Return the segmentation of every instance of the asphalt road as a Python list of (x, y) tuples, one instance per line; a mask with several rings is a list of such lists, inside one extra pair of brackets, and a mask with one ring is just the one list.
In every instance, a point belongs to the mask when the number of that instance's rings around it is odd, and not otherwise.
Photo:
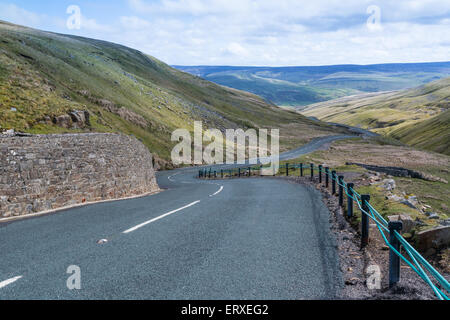
[[(219, 181), (203, 181), (195, 179), (198, 168), (186, 168), (157, 174), (159, 186), (167, 190), (158, 194), (136, 199), (90, 205), (53, 214), (0, 225), (0, 299), (334, 299), (341, 282), (336, 249), (329, 230), (329, 214), (317, 191), (279, 179), (248, 178)], [(282, 159), (294, 158), (317, 149), (324, 144), (347, 136), (337, 136), (316, 140), (305, 146), (282, 155)], [(73, 265), (80, 267), (81, 289), (68, 290), (68, 267)], [(107, 239), (108, 243), (98, 244), (99, 239)]]

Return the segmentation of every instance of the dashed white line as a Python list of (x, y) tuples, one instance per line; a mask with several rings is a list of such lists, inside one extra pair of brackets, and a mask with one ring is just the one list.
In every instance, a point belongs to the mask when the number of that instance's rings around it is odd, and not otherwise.
[(219, 190), (215, 193), (209, 196), (212, 197), (218, 194), (223, 191), (224, 187), (222, 185)]
[(199, 200), (180, 208), (167, 213), (155, 218), (143, 223), (138, 225), (123, 232), (125, 234), (132, 232), (147, 225), (164, 218), (170, 215), (175, 213), (193, 206), (201, 202)]
[(22, 276), (18, 276), (4, 281), (2, 282), (0, 282), (0, 289), (5, 287), (13, 283), (22, 278)]

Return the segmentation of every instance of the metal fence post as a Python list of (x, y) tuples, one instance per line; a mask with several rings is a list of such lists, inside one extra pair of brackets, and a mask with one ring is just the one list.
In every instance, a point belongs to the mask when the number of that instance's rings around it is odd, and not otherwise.
[[(397, 284), (400, 280), (400, 258), (391, 248), (389, 255), (389, 288), (391, 288)], [(388, 224), (390, 236), (390, 243), (393, 248), (399, 252), (400, 252), (400, 248), (401, 244), (397, 237), (395, 235), (395, 231), (401, 231), (403, 227), (403, 223), (400, 221), (392, 221)]]
[(217, 178), (217, 171), (214, 171), (214, 178)]
[(209, 173), (209, 178), (211, 178), (211, 177), (212, 172), (210, 168)]
[(223, 180), (224, 176), (224, 172), (222, 168), (221, 170), (221, 177)]
[(241, 177), (241, 170), (242, 169), (238, 168), (238, 177)]
[(286, 163), (286, 176), (289, 176), (289, 163)]
[(322, 181), (322, 172), (323, 166), (321, 165), (319, 165), (319, 182), (321, 185)]
[(369, 218), (367, 214), (365, 213), (369, 213), (369, 209), (367, 203), (369, 203), (370, 199), (370, 195), (361, 195), (362, 208), (361, 217), (361, 248), (362, 248), (368, 245), (369, 239)]
[(336, 193), (336, 171), (333, 170), (332, 173), (331, 177), (332, 183), (332, 194), (335, 195)]
[(353, 216), (353, 198), (354, 194), (353, 191), (354, 185), (353, 183), (349, 183), (347, 186), (348, 197), (347, 206), (347, 214), (348, 218), (352, 218)]
[(311, 170), (311, 182), (313, 180), (314, 176), (314, 164), (311, 163), (310, 165), (311, 169), (310, 172)]
[(303, 177), (303, 165), (301, 162), (300, 167), (300, 177)]
[(248, 176), (251, 177), (251, 167), (248, 167)]
[(343, 197), (344, 189), (343, 184), (344, 178), (343, 176), (339, 176), (339, 206), (343, 207)]
[(325, 169), (325, 177), (326, 187), (328, 190), (329, 186), (329, 169), (327, 166)]

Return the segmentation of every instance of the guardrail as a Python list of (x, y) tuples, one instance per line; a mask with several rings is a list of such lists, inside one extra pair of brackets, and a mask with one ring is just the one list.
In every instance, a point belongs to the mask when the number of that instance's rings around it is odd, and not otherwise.
[[(321, 165), (317, 166), (311, 163), (308, 169), (303, 163), (295, 164), (287, 164), (279, 169), (285, 170), (285, 175), (290, 177), (291, 169), (295, 171), (299, 168), (299, 176), (303, 177), (306, 170), (310, 170), (310, 179), (314, 180), (315, 169), (317, 169), (319, 183), (323, 183), (323, 176), (325, 179), (325, 186), (328, 190), (331, 181), (331, 191), (333, 195), (337, 195), (339, 199), (339, 205), (344, 208), (344, 197), (347, 196), (347, 217), (352, 218), (354, 214), (353, 210), (355, 202), (361, 213), (361, 248), (367, 247), (369, 240), (369, 221), (372, 220), (376, 225), (384, 241), (389, 248), (389, 287), (392, 287), (400, 281), (400, 265), (402, 261), (406, 264), (424, 281), (429, 285), (438, 299), (443, 300), (449, 300), (450, 286), (449, 282), (401, 236), (402, 225), (401, 221), (390, 222), (386, 221), (383, 217), (370, 203), (370, 195), (362, 195), (355, 191), (355, 186), (351, 183), (346, 183), (342, 175), (338, 176), (336, 171), (329, 168)], [(228, 177), (248, 177), (261, 175), (262, 166), (249, 166), (217, 171), (204, 169), (199, 171), (199, 178), (217, 178), (219, 174), (222, 179)], [(401, 247), (408, 257), (401, 253)]]

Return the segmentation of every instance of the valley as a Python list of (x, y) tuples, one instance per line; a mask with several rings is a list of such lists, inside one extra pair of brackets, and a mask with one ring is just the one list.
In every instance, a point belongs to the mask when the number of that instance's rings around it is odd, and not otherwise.
[(331, 135), (344, 131), (322, 123), (316, 123), (295, 112), (283, 110), (255, 95), (234, 89), (226, 88), (174, 69), (162, 62), (139, 51), (109, 42), (41, 31), (0, 21), (0, 131), (13, 130), (20, 132), (34, 133), (118, 132), (135, 136), (143, 142), (155, 156), (157, 167), (171, 169), (170, 152), (174, 145), (170, 135), (175, 129), (185, 128), (193, 132), (194, 120), (203, 121), (204, 126), (221, 130), (228, 128), (280, 128), (281, 152), (300, 146), (317, 137)]
[(229, 87), (247, 91), (259, 95), (265, 99), (281, 106), (288, 106), (299, 107), (352, 95), (400, 90), (416, 87), (438, 79), (450, 76), (450, 62), (436, 63), (385, 64), (373, 65), (349, 65), (282, 67), (253, 67), (213, 66), (173, 66), (176, 68), (219, 84)]
[(449, 119), (450, 95), (450, 78), (435, 81), (413, 89), (383, 93), (360, 95), (347, 97), (311, 105), (297, 109), (304, 115), (317, 118), (323, 121), (339, 123), (364, 128), (402, 142), (409, 145), (428, 150), (450, 155), (450, 123)]

